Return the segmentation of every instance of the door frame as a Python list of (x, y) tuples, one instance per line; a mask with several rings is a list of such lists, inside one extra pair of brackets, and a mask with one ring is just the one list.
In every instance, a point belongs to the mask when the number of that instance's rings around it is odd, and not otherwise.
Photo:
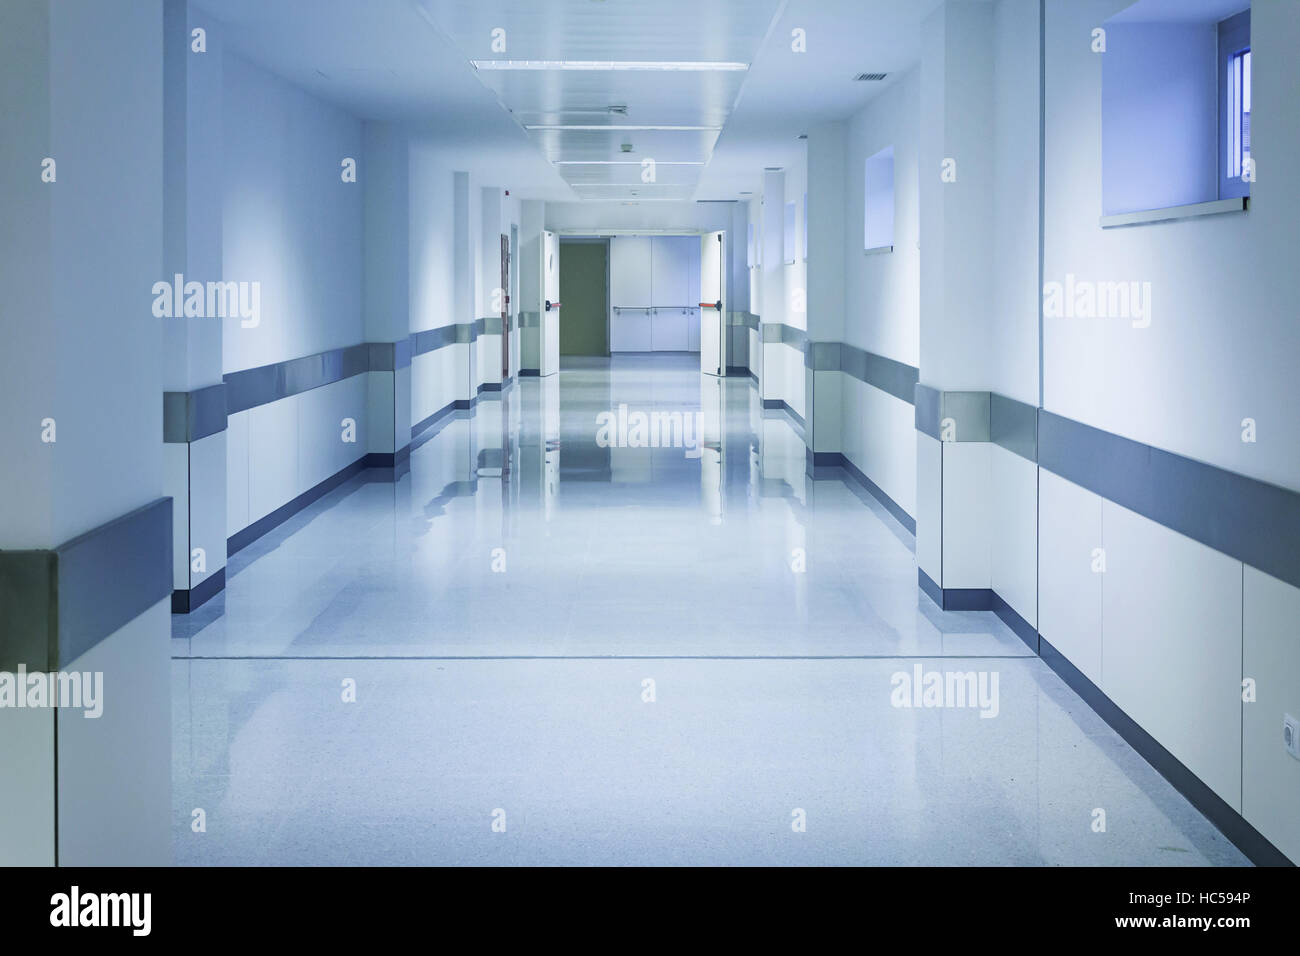
[(511, 304), (510, 289), (511, 261), (512, 257), (509, 236), (503, 232), (500, 236), (501, 285), (502, 295), (502, 329), (501, 382), (507, 382), (509, 377), (510, 308)]

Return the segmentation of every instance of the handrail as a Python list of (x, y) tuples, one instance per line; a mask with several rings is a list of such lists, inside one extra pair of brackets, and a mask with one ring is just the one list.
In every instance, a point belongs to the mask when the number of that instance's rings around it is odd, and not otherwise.
[(675, 310), (688, 311), (699, 307), (691, 305), (657, 306), (638, 307), (618, 306), (616, 305), (611, 307), (615, 311), (625, 310), (634, 311)]

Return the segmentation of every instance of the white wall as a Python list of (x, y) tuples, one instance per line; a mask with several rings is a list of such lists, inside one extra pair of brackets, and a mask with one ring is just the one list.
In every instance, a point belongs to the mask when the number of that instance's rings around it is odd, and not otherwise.
[[(243, 329), (238, 317), (226, 320), (223, 335), (225, 372), (280, 362), (367, 341), (363, 310), (363, 180), (366, 175), (361, 121), (322, 102), (230, 52), (224, 63), (225, 171), (223, 213), (224, 280), (261, 282), (261, 324)], [(367, 375), (360, 375), (229, 416), (227, 434), (227, 531), (232, 533), (263, 517), (364, 455), (369, 447)], [(401, 309), (406, 297), (399, 277), (370, 288), (368, 302), (373, 309)], [(342, 159), (357, 160), (357, 183), (342, 181)], [(343, 442), (343, 418), (356, 422), (356, 442)], [(389, 237), (400, 253), (402, 239)]]
[(257, 328), (242, 328), (238, 318), (227, 320), (223, 332), (225, 372), (271, 364), (364, 341), (361, 311), (362, 235), (362, 185), (341, 181), (341, 162), (346, 156), (358, 160), (358, 177), (362, 176), (362, 122), (322, 102), (230, 52), (224, 65), (225, 181), (223, 216), (224, 278), (228, 281), (261, 281), (261, 322)]
[[(992, 245), (989, 225), (994, 221), (993, 176), (995, 151), (990, 135), (995, 119), (993, 91), (994, 24), (991, 4), (947, 1), (924, 21), (920, 110), (919, 187), (925, 255), (922, 260), (920, 304), (920, 381), (943, 389), (988, 388), (992, 300)], [(956, 179), (944, 182), (940, 175), (945, 161), (955, 162)]]
[[(1049, 5), (1047, 17), (1046, 242), (1045, 280), (1062, 281), (1068, 272), (1080, 279), (1151, 282), (1151, 325), (1135, 329), (1128, 320), (1046, 319), (1044, 329), (1045, 407), (1054, 412), (1164, 449), (1294, 489), (1300, 485), (1300, 378), (1294, 374), (1294, 357), (1300, 354), (1300, 323), (1293, 321), (1300, 296), (1300, 270), (1294, 269), (1295, 223), (1300, 217), (1300, 118), (1292, 107), (1296, 80), (1295, 51), (1300, 40), (1300, 12), (1294, 4), (1257, 3), (1252, 11), (1253, 83), (1252, 144), (1260, 169), (1248, 213), (1106, 230), (1097, 227), (1101, 209), (1101, 57), (1074, 38), (1126, 5), (1118, 0), (1084, 0), (1078, 3)], [(1243, 417), (1258, 422), (1258, 443), (1241, 441)]]
[(545, 206), (545, 229), (559, 233), (578, 233), (596, 235), (611, 231), (680, 233), (712, 231), (729, 228), (731, 203), (651, 202), (628, 205), (618, 202), (547, 202)]
[[(1034, 406), (1038, 404), (1038, 321), (1040, 294), (1038, 286), (1039, 214), (1039, 29), (1037, 0), (998, 0), (993, 11), (993, 186), (991, 312), (988, 324), (987, 387), (996, 393)], [(996, 445), (989, 445), (988, 501), (989, 586), (1032, 626), (1037, 622), (1038, 559), (1037, 524), (1038, 493), (1036, 464)]]
[[(164, 486), (162, 427), (162, 321), (150, 314), (151, 287), (163, 277), (163, 28), (161, 3), (109, 4), (29, 0), (0, 5), (0, 190), (5, 198), (0, 225), (0, 281), (5, 299), (0, 360), (0, 438), (6, 451), (0, 458), (0, 548), (51, 549), (161, 497)], [(170, 861), (168, 619), (165, 599), (123, 626), (69, 666), (104, 672), (110, 692), (103, 718), (55, 721), (51, 712), (0, 711), (0, 818), (0, 864), (53, 865), (56, 829), (61, 862), (73, 865), (165, 865)], [(42, 160), (55, 159), (56, 181), (42, 182)], [(42, 419), (54, 418), (55, 442), (42, 442)], [(129, 688), (114, 699), (112, 688)]]
[(998, 0), (994, 12), (994, 137), (995, 159), (993, 167), (994, 208), (993, 277), (993, 320), (990, 324), (989, 389), (1029, 405), (1038, 405), (1038, 321), (1040, 298), (1038, 283), (1039, 171), (1039, 33), (1037, 0)]
[[(847, 286), (845, 341), (860, 348), (915, 366), (919, 365), (919, 231), (918, 158), (919, 68), (911, 69), (849, 121), (846, 201), (847, 213), (845, 254)], [(894, 252), (864, 256), (862, 239), (864, 227), (864, 164), (868, 158), (886, 147), (894, 146)]]
[[(16, 549), (53, 547), (161, 496), (163, 487), (161, 433), (162, 321), (151, 316), (149, 290), (160, 277), (163, 249), (161, 7), (141, 4), (119, 14), (75, 4), (25, 4), (5, 10), (4, 128), (0, 138), (0, 179), (5, 197), (1, 274), (6, 316), (0, 362), (6, 409), (0, 429), (5, 449), (0, 474), (6, 493), (0, 507), (0, 546)], [(50, 417), (57, 423), (57, 443), (43, 444), (41, 422)], [(41, 160), (55, 158), (57, 182), (41, 182)]]
[[(845, 313), (843, 342), (915, 367), (919, 363), (920, 281), (918, 158), (920, 69), (914, 66), (848, 121), (846, 134)], [(910, 515), (916, 516), (917, 486), (917, 441), (912, 404), (848, 376), (843, 376), (842, 453)], [(866, 256), (863, 247), (865, 192), (864, 167), (867, 159), (891, 145), (894, 150), (894, 251)]]
[[(410, 329), (412, 333), (456, 324), (453, 305), (455, 291), (454, 212), (453, 169), (428, 142), (412, 142), (410, 156)], [(467, 346), (451, 345), (444, 348), (411, 358), (411, 422), (417, 424), (459, 398), (468, 398)]]
[[(1102, 211), (1102, 59), (1076, 38), (1127, 5), (1119, 0), (1086, 0), (1046, 10), (1046, 279), (1151, 282), (1151, 325), (1137, 329), (1126, 319), (1046, 319), (1044, 325), (1044, 389), (1046, 409), (1108, 431), (1293, 489), (1300, 486), (1300, 385), (1292, 367), (1300, 348), (1300, 325), (1293, 320), (1300, 278), (1291, 261), (1300, 196), (1292, 186), (1300, 172), (1300, 116), (1290, 107), (1298, 73), (1294, 52), (1300, 45), (1300, 8), (1292, 4), (1256, 3), (1252, 10), (1253, 91), (1252, 152), (1269, 174), (1253, 182), (1250, 213), (1104, 230), (1097, 223)], [(1292, 650), (1300, 591), (1041, 470), (1040, 630), (1047, 639), (1263, 834), (1295, 859), (1300, 847), (1293, 805), (1300, 765), (1283, 751), (1281, 716), (1300, 707), (1300, 664)], [(1262, 689), (1255, 703), (1241, 704), (1242, 677), (1254, 677)], [(1258, 421), (1258, 443), (1241, 441), (1243, 417)], [(1105, 548), (1107, 571), (1093, 573), (1093, 548)]]
[(364, 162), (358, 171), (364, 202), (363, 287), (364, 336), (366, 341), (396, 341), (406, 335), (411, 304), (410, 195), (409, 141), (402, 131), (388, 124), (366, 123), (364, 127)]

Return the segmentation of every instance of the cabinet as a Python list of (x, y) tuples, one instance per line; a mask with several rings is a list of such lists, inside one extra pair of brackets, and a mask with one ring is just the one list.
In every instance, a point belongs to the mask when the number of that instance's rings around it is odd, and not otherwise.
[(699, 239), (694, 236), (620, 236), (611, 240), (611, 351), (697, 351), (699, 347)]

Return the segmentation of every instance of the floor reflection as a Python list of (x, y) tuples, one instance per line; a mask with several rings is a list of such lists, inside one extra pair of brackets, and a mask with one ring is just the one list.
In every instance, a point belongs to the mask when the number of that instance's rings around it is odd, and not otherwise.
[[(912, 536), (854, 483), (806, 477), (803, 439), (789, 419), (764, 412), (750, 379), (700, 376), (694, 356), (629, 356), (611, 360), (567, 360), (558, 376), (522, 379), (419, 436), (408, 473), (394, 484), (355, 478), (231, 559), (226, 592), (191, 616), (173, 618), (176, 856), (179, 863), (810, 863), (1242, 863), (1238, 853), (1039, 662), (992, 613), (943, 613), (917, 591)], [(970, 710), (900, 709), (891, 700), (893, 675), (924, 666), (1000, 674), (1000, 712), (990, 721)], [(635, 413), (659, 421), (659, 441), (646, 443), (630, 424)], [(210, 829), (200, 839), (189, 830), (190, 809), (205, 807)], [(508, 836), (491, 832), (489, 814), (502, 807), (510, 817)], [(1108, 807), (1110, 834), (1090, 832), (1094, 807)], [(796, 806), (814, 821), (794, 840), (788, 821)], [(345, 680), (356, 681), (356, 703), (340, 699)]]

